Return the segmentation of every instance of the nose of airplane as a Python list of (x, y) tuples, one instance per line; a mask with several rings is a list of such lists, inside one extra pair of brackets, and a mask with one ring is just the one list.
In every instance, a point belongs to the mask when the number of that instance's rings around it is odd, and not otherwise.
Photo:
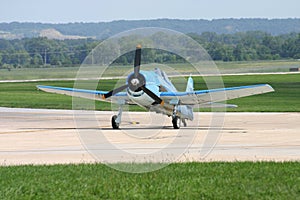
[(142, 90), (158, 104), (160, 104), (164, 101), (163, 100), (150, 90), (146, 87), (146, 81), (144, 76), (140, 73), (141, 55), (141, 45), (137, 45), (135, 53), (134, 66), (134, 70), (133, 74), (129, 75), (128, 80), (128, 84), (124, 85), (120, 87), (110, 91), (106, 94), (102, 95), (102, 97), (103, 99), (108, 98), (117, 93), (118, 93), (127, 88), (134, 92), (137, 92)]

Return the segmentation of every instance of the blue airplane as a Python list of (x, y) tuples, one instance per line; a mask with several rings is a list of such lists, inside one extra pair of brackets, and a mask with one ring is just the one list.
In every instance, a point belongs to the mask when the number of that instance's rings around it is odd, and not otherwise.
[(166, 73), (158, 68), (155, 68), (154, 71), (146, 71), (140, 70), (141, 58), (141, 46), (137, 45), (135, 53), (134, 66), (134, 71), (127, 76), (126, 84), (113, 90), (109, 91), (88, 90), (71, 88), (48, 86), (39, 85), (37, 88), (43, 91), (47, 92), (67, 95), (90, 99), (115, 103), (119, 105), (119, 111), (117, 115), (112, 116), (111, 123), (113, 129), (119, 129), (121, 122), (122, 110), (122, 106), (126, 104), (131, 105), (138, 105), (145, 108), (150, 111), (163, 114), (173, 118), (172, 119), (173, 129), (179, 129), (181, 125), (187, 126), (186, 120), (194, 120), (193, 109), (195, 106), (204, 107), (238, 107), (234, 105), (217, 103), (227, 100), (269, 92), (273, 92), (274, 90), (269, 84), (262, 84), (246, 86), (235, 87), (204, 90), (194, 90), (194, 83), (192, 77), (189, 77), (187, 82), (186, 91), (182, 92), (178, 92), (177, 90), (169, 79)]

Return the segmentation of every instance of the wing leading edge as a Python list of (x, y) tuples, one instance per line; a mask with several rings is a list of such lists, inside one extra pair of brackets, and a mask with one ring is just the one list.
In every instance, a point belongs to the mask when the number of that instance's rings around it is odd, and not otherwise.
[(271, 92), (275, 91), (274, 90), (270, 85), (266, 84), (261, 84), (257, 85), (253, 85), (236, 87), (225, 88), (206, 90), (201, 90), (190, 92), (162, 92), (161, 91), (160, 96), (165, 102), (169, 102), (172, 100), (176, 99), (180, 101), (180, 104), (185, 105), (201, 105), (209, 103), (219, 102), (233, 99), (243, 97), (266, 93)]
[[(108, 102), (111, 102), (115, 99), (113, 98), (103, 98), (103, 95), (108, 93), (108, 91), (89, 90), (72, 88), (61, 87), (49, 86), (39, 85), (36, 87), (40, 90), (51, 93), (61, 94), (65, 95), (79, 97), (94, 100), (96, 100)], [(125, 100), (126, 103), (130, 103), (126, 92), (121, 92), (113, 96), (119, 100), (121, 100), (119, 99)]]

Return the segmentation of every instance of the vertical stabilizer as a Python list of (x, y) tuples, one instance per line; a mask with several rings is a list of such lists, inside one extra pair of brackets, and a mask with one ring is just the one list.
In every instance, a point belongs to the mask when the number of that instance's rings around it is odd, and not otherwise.
[[(194, 119), (193, 112), (193, 107), (189, 105), (183, 105), (185, 106), (181, 106), (180, 108), (182, 116), (182, 121), (185, 125), (186, 127), (186, 123), (184, 119), (187, 119), (192, 121)], [(188, 79), (186, 88), (186, 92), (193, 92), (194, 90), (194, 82), (190, 74), (190, 77)]]
[(194, 90), (194, 82), (190, 74), (190, 78), (189, 76), (187, 83), (186, 92), (193, 92)]

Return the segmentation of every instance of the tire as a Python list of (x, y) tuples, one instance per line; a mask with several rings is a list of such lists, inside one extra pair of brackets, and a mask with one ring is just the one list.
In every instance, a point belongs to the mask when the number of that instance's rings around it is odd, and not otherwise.
[(187, 128), (187, 124), (186, 119), (183, 119), (182, 122), (185, 128), (186, 126)]
[(177, 116), (175, 116), (172, 120), (173, 128), (176, 129), (180, 129), (180, 122), (181, 122), (179, 117)]
[(114, 129), (119, 129), (119, 123), (116, 122), (117, 116), (118, 115), (113, 115), (115, 116), (112, 116), (111, 122), (113, 130)]

